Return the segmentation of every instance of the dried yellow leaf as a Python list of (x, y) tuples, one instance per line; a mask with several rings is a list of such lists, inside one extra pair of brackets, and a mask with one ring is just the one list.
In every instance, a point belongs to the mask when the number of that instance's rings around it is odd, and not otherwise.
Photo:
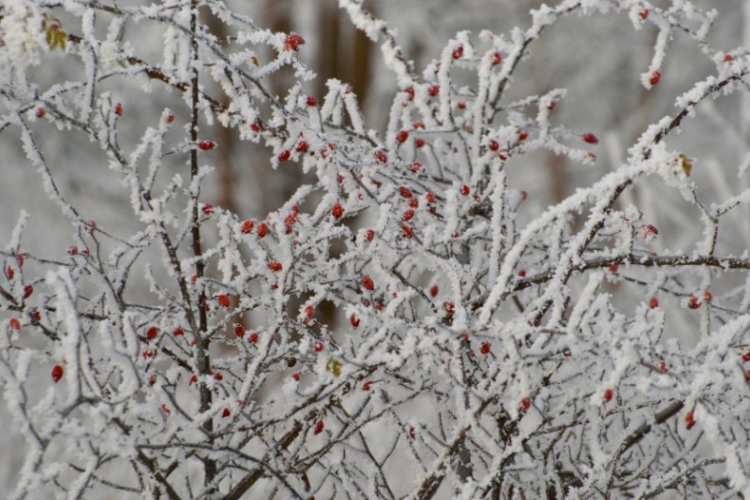
[(680, 160), (681, 166), (687, 177), (690, 177), (692, 168), (692, 160), (685, 155), (683, 154), (679, 154), (679, 158)]

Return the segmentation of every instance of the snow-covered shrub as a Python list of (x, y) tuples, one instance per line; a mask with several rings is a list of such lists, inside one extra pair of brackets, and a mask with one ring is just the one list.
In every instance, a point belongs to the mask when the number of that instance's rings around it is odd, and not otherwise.
[[(311, 96), (303, 89), (315, 74), (299, 60), (306, 41), (296, 33), (273, 33), (215, 0), (131, 6), (74, 0), (58, 3), (12, 0), (0, 7), (0, 133), (17, 135), (41, 182), (24, 190), (44, 189), (77, 231), (64, 256), (57, 241), (33, 252), (24, 247), (25, 212), (6, 242), (0, 284), (2, 401), (13, 419), (4, 426), (24, 436), (24, 447), (4, 456), (22, 456), (9, 498), (448, 498), (653, 497), (672, 489), (682, 499), (750, 492), (748, 330), (750, 326), (750, 258), (739, 243), (747, 217), (747, 159), (738, 168), (739, 180), (707, 191), (694, 179), (717, 164), (670, 146), (670, 140), (707, 102), (747, 90), (748, 55), (742, 47), (726, 54), (706, 42), (714, 16), (680, 0), (662, 7), (635, 0), (567, 0), (532, 11), (529, 27), (505, 33), (459, 31), (426, 68), (416, 68), (400, 48), (397, 35), (354, 0), (339, 0), (354, 25), (381, 46), (382, 62), (395, 82), (384, 128), (367, 123), (351, 86), (331, 79), (326, 96)], [(551, 25), (567, 17), (586, 24), (617, 16), (637, 29), (657, 27), (651, 64), (635, 76), (647, 92), (659, 87), (671, 38), (697, 46), (715, 70), (678, 97), (676, 110), (641, 133), (624, 162), (557, 204), (532, 199), (514, 180), (542, 150), (586, 167), (596, 162), (597, 134), (557, 124), (556, 115), (566, 102), (565, 81), (542, 95), (524, 95), (524, 82), (513, 77)], [(284, 205), (261, 220), (246, 220), (204, 200), (213, 157), (223, 144), (200, 132), (216, 121), (263, 150), (269, 166), (309, 175)], [(127, 193), (133, 228), (96, 223), (98, 209), (81, 210), (57, 175), (69, 162), (89, 162)], [(661, 211), (681, 211), (690, 244), (670, 248), (656, 224)], [(49, 154), (47, 144), (54, 135), (89, 139), (87, 153)], [(292, 70), (296, 84), (277, 96), (268, 82), (273, 75)], [(223, 22), (229, 35), (218, 39), (203, 23), (197, 9)], [(51, 66), (65, 76), (49, 86), (35, 80)], [(140, 46), (163, 44), (158, 61), (139, 55)], [(638, 203), (637, 190), (660, 193), (660, 203)], [(723, 147), (748, 148), (736, 132)]]

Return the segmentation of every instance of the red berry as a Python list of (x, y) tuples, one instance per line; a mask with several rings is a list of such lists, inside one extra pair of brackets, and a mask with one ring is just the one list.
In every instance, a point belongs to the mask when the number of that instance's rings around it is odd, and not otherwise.
[(245, 332), (244, 328), (241, 325), (237, 324), (239, 325), (235, 325), (234, 330), (235, 335), (240, 338), (242, 338), (243, 337)]
[(46, 114), (46, 109), (43, 107), (39, 107), (41, 108), (37, 108), (36, 113), (37, 118), (44, 118)]
[(276, 261), (275, 261), (268, 263), (268, 268), (274, 272), (278, 272), (282, 270), (282, 264)]
[(502, 63), (502, 57), (500, 53), (496, 52), (492, 55), (491, 61), (493, 66), (496, 66)]
[(398, 143), (404, 143), (408, 139), (409, 135), (408, 131), (402, 130), (397, 133), (395, 138)]
[(422, 166), (422, 164), (418, 162), (412, 162), (408, 167), (408, 168), (412, 173), (416, 174), (421, 170)]
[(71, 246), (68, 250), (68, 254), (72, 256), (74, 256), (78, 254), (78, 248), (75, 246)]
[(295, 373), (291, 375), (293, 379), (294, 380), (298, 382), (299, 382), (300, 378), (300, 377), (299, 373)]
[(228, 296), (223, 294), (218, 296), (218, 302), (221, 307), (228, 308), (230, 307), (230, 300)]
[(312, 96), (308, 96), (306, 100), (306, 104), (311, 107), (314, 107), (318, 105), (318, 102), (316, 97)]
[(414, 142), (415, 142), (415, 147), (418, 148), (422, 148), (425, 144), (425, 143), (424, 139), (420, 138), (416, 138)]
[(198, 148), (203, 151), (209, 151), (213, 149), (214, 149), (216, 144), (212, 141), (208, 140), (203, 140), (198, 143)]
[(525, 270), (521, 270), (518, 272), (518, 276), (521, 278), (525, 278), (526, 276), (526, 272)]
[(214, 212), (215, 211), (213, 206), (209, 204), (207, 204), (202, 206), (202, 212), (207, 215), (211, 216)]
[(365, 275), (362, 279), (362, 285), (366, 290), (373, 291), (375, 287), (374, 281), (372, 279), (369, 275)]
[(704, 291), (703, 294), (704, 300), (707, 302), (711, 302), (712, 300), (712, 296), (711, 292), (707, 291)]
[(527, 191), (523, 190), (520, 192), (522, 201), (524, 201), (528, 198), (528, 194)]
[(148, 382), (149, 386), (154, 386), (157, 380), (157, 379), (156, 375), (151, 375)]
[(483, 343), (480, 349), (481, 354), (485, 355), (489, 354), (491, 350), (491, 346), (489, 343), (485, 342), (486, 343)]
[(34, 290), (32, 285), (26, 285), (24, 288), (24, 293), (23, 298), (26, 299), (30, 297), (33, 293)]
[(455, 48), (452, 53), (452, 57), (455, 61), (461, 58), (463, 54), (464, 50), (463, 46), (458, 46), (460, 47)]
[(305, 307), (305, 315), (308, 321), (313, 319), (314, 311), (314, 307), (311, 305), (309, 305)]
[(521, 413), (526, 413), (529, 409), (531, 406), (531, 402), (530, 398), (527, 397), (522, 400), (519, 406), (519, 409)]
[(454, 314), (455, 312), (455, 306), (452, 302), (448, 301), (445, 301), (443, 305), (443, 309), (449, 314)]
[(403, 213), (401, 219), (406, 222), (407, 221), (411, 220), (414, 217), (415, 213), (413, 210), (409, 209)]
[(460, 187), (460, 193), (464, 196), (468, 196), (470, 193), (470, 189), (468, 186), (464, 185)]
[(370, 229), (366, 231), (365, 235), (365, 239), (369, 242), (373, 241), (375, 234), (374, 230)]
[(280, 162), (284, 162), (288, 161), (291, 157), (291, 152), (287, 150), (282, 150), (278, 155), (278, 161)]
[(19, 320), (15, 318), (11, 318), (13, 319), (10, 319), (9, 324), (10, 328), (17, 331), (21, 329), (21, 326)]
[(402, 236), (408, 239), (412, 239), (414, 235), (412, 230), (407, 226), (401, 226)]
[(51, 375), (53, 382), (55, 383), (59, 382), (62, 378), (64, 374), (63, 366), (59, 365), (55, 365), (52, 370)]
[(612, 264), (614, 265), (610, 265), (609, 268), (608, 268), (611, 273), (617, 273), (619, 268), (620, 267), (616, 264)]
[(410, 199), (409, 204), (410, 207), (413, 208), (418, 208), (419, 206), (419, 201), (417, 197)]
[(659, 83), (661, 77), (661, 73), (657, 70), (652, 73), (652, 74), (649, 80), (650, 85), (654, 86), (655, 85)]
[(750, 362), (750, 352), (746, 352), (742, 357), (743, 361), (746, 362)]
[(687, 413), (685, 417), (686, 427), (689, 431), (696, 423), (694, 416), (694, 414), (692, 411)]
[(431, 97), (435, 97), (439, 94), (440, 90), (440, 86), (438, 85), (434, 85), (429, 87), (428, 92)]
[(248, 341), (252, 343), (257, 343), (259, 339), (259, 337), (258, 333), (254, 332), (248, 336)]
[(257, 234), (259, 238), (264, 238), (268, 233), (268, 226), (264, 223), (260, 223), (257, 228)]
[(640, 11), (639, 14), (638, 14), (641, 19), (645, 21), (648, 18), (649, 14), (649, 10), (647, 9)]
[(583, 136), (583, 140), (588, 143), (593, 144), (598, 144), (598, 138), (592, 133), (585, 133)]
[(291, 33), (286, 36), (284, 44), (284, 50), (287, 51), (295, 51), (295, 52), (299, 50), (300, 46), (305, 44), (305, 40), (299, 35), (295, 33)]
[(362, 388), (363, 390), (368, 391), (370, 390), (372, 385), (372, 381), (367, 381), (363, 384)]
[(123, 112), (123, 109), (121, 104), (119, 103), (117, 103), (114, 108), (114, 113), (118, 116), (122, 116)]
[(231, 414), (230, 410), (227, 408), (225, 408), (222, 413), (222, 417), (225, 418), (229, 417)]
[(87, 232), (92, 233), (97, 227), (97, 225), (95, 221), (91, 220), (84, 224), (84, 228)]
[(461, 101), (457, 103), (457, 108), (460, 110), (465, 110), (466, 108), (466, 103), (463, 101)]
[(732, 55), (728, 54), (726, 56), (725, 54), (724, 60), (726, 63), (730, 63), (733, 62), (734, 59)]
[(220, 381), (224, 380), (223, 379), (223, 375), (219, 372), (215, 372), (213, 376), (215, 380)]
[(604, 394), (604, 398), (605, 402), (610, 402), (613, 398), (613, 396), (614, 394), (612, 389), (606, 389), (606, 390)]
[(492, 151), (497, 151), (499, 148), (499, 144), (497, 141), (493, 140), (491, 140), (488, 146), (488, 148)]
[(692, 309), (694, 310), (699, 308), (701, 304), (700, 303), (696, 297), (691, 297), (688, 303), (688, 308)]
[(659, 306), (659, 302), (658, 298), (654, 297), (651, 297), (649, 301), (649, 307), (652, 309), (658, 308)]
[(318, 421), (315, 427), (314, 434), (317, 435), (323, 432), (324, 428), (324, 424), (323, 421)]
[(323, 343), (319, 341), (315, 341), (312, 346), (314, 351), (314, 352), (319, 353), (323, 351), (324, 347)]
[(663, 359), (660, 363), (659, 370), (662, 373), (666, 373), (668, 369), (666, 362)]
[(414, 99), (415, 93), (414, 89), (413, 87), (409, 87), (403, 90), (403, 92), (407, 94), (409, 96), (408, 100), (411, 101)]
[(174, 122), (175, 117), (173, 113), (169, 113), (166, 117), (166, 123), (170, 124)]
[(518, 135), (518, 139), (519, 141), (523, 141), (527, 139), (528, 135), (529, 134), (525, 131), (521, 131)]
[(241, 233), (244, 234), (250, 234), (252, 231), (254, 227), (254, 222), (250, 220), (249, 220), (242, 222), (241, 229)]
[(334, 219), (338, 220), (339, 218), (340, 220), (344, 213), (343, 207), (339, 204), (335, 204), (331, 212)]
[(388, 160), (387, 155), (382, 151), (376, 151), (373, 155), (377, 163), (382, 164), (386, 164)]
[(655, 226), (651, 225), (646, 225), (641, 229), (643, 229), (643, 233), (644, 237), (650, 237), (657, 236), (659, 233), (658, 229)]
[(410, 439), (415, 439), (415, 431), (414, 427), (410, 427), (408, 433), (409, 431), (409, 435)]
[(552, 101), (547, 107), (547, 108), (549, 111), (553, 111), (556, 107), (557, 103), (554, 101)]
[(159, 332), (157, 328), (155, 327), (150, 327), (147, 331), (146, 335), (149, 340), (153, 340), (157, 337)]
[(143, 358), (146, 359), (152, 358), (154, 355), (153, 351), (147, 350), (143, 352)]
[(307, 142), (305, 141), (300, 141), (297, 145), (295, 149), (295, 151), (299, 153), (303, 153), (307, 152), (308, 148), (309, 147)]
[(430, 204), (434, 203), (435, 199), (435, 195), (433, 193), (429, 192), (428, 192), (425, 194), (425, 198), (428, 204)]
[(399, 189), (399, 194), (404, 198), (411, 198), (413, 195), (411, 189), (405, 186), (401, 186)]
[(356, 329), (360, 324), (360, 320), (355, 316), (357, 315), (352, 314), (350, 317), (350, 323), (352, 326), (352, 327)]
[(261, 130), (260, 126), (256, 123), (252, 123), (251, 125), (250, 123), (250, 129), (255, 133), (259, 133)]

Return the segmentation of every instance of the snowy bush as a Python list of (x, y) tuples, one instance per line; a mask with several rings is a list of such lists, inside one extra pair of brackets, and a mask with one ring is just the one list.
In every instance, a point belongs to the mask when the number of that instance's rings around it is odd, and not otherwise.
[[(129, 6), (115, 2), (10, 0), (0, 7), (0, 136), (17, 138), (39, 181), (23, 192), (44, 191), (75, 229), (75, 242), (30, 249), (24, 244), (28, 213), (22, 212), (2, 254), (0, 372), (6, 431), (21, 434), (24, 445), (0, 460), (7, 469), (18, 458), (9, 498), (649, 498), (671, 493), (678, 498), (717, 498), (750, 493), (750, 260), (747, 236), (749, 155), (734, 168), (714, 161), (718, 151), (748, 151), (747, 141), (725, 117), (713, 151), (686, 152), (674, 136), (701, 112), (747, 91), (750, 59), (744, 47), (725, 53), (708, 43), (715, 14), (678, 0), (658, 7), (639, 0), (566, 0), (531, 11), (529, 27), (504, 33), (460, 31), (421, 69), (406, 56), (397, 34), (355, 0), (338, 0), (353, 24), (381, 48), (381, 62), (392, 82), (389, 103), (378, 102), (386, 124), (368, 121), (350, 84), (329, 79), (324, 97), (304, 91), (316, 75), (301, 59), (307, 41), (296, 33), (275, 32), (213, 0)], [(519, 69), (559, 21), (598, 24), (604, 19), (628, 25), (636, 37), (656, 33), (649, 64), (630, 76), (648, 93), (662, 86), (671, 42), (694, 46), (713, 71), (696, 83), (686, 81), (672, 113), (645, 129), (611, 171), (593, 171), (606, 137), (558, 123), (560, 108), (576, 109), (562, 79), (546, 92), (530, 96)], [(270, 167), (299, 175), (304, 182), (278, 209), (261, 218), (245, 219), (205, 200), (221, 141), (205, 132), (216, 122), (261, 152)], [(542, 152), (566, 158), (597, 177), (557, 203), (533, 198), (517, 181)], [(73, 167), (117, 180), (106, 187), (127, 193), (130, 225), (106, 227), (107, 196), (84, 202), (60, 181), (62, 169)], [(269, 82), (280, 74), (294, 82), (282, 92)], [(204, 22), (209, 15), (227, 31), (219, 37)]]

